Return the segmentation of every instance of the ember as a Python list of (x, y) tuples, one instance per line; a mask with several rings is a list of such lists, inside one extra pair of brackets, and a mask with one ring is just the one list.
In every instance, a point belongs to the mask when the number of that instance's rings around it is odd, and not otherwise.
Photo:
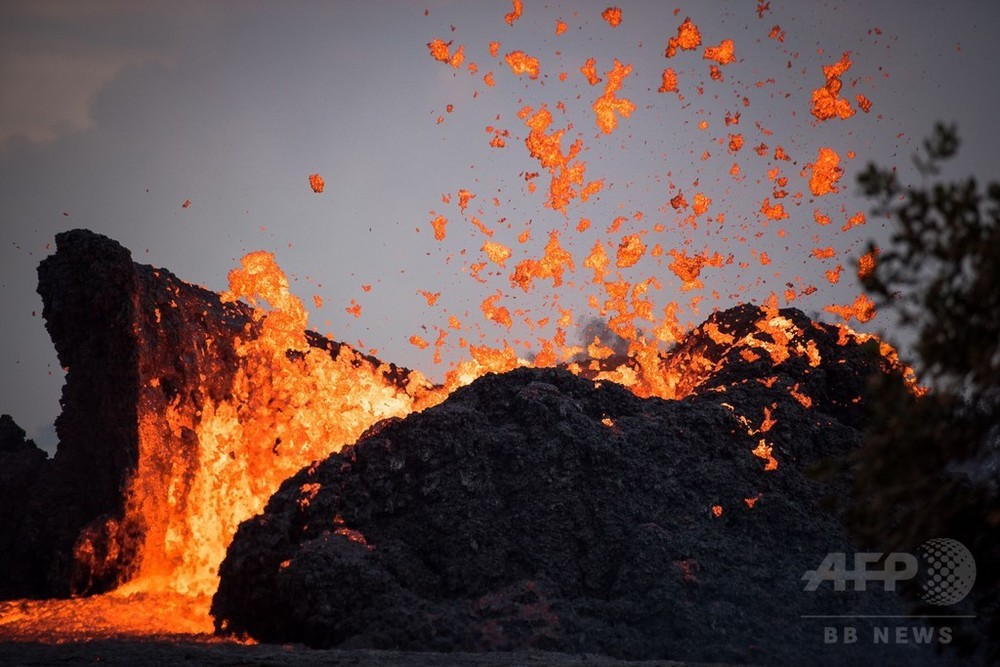
[(662, 74), (662, 81), (658, 92), (678, 92), (677, 83), (677, 76), (675, 72), (672, 68), (665, 68)]
[(513, 0), (513, 10), (505, 16), (505, 20), (509, 25), (513, 25), (521, 16), (523, 9), (522, 4), (522, 0)]
[(701, 35), (699, 29), (692, 23), (690, 18), (686, 18), (677, 30), (677, 36), (669, 38), (668, 45), (665, 55), (668, 59), (675, 56), (678, 49), (687, 50), (692, 50), (698, 47), (701, 43)]
[(842, 85), (841, 77), (852, 65), (849, 53), (844, 53), (840, 61), (832, 65), (822, 67), (827, 81), (824, 86), (815, 90), (812, 95), (812, 103), (811, 112), (818, 120), (823, 121), (837, 117), (844, 119), (851, 117), (855, 112), (849, 101), (840, 96)]
[(843, 174), (843, 169), (839, 167), (840, 158), (831, 148), (821, 147), (813, 167), (809, 182), (809, 186), (812, 193), (817, 196), (839, 192), (835, 184)]
[(308, 179), (311, 189), (316, 193), (322, 193), (325, 186), (325, 181), (319, 173), (315, 173), (310, 175)]
[(602, 17), (612, 28), (616, 28), (621, 24), (622, 18), (622, 10), (618, 7), (609, 7), (602, 12)]
[(604, 94), (593, 103), (593, 107), (596, 117), (598, 127), (606, 134), (610, 134), (618, 125), (617, 114), (627, 118), (635, 108), (634, 103), (624, 98), (620, 99), (615, 96), (616, 91), (620, 90), (625, 78), (629, 75), (632, 69), (631, 65), (624, 65), (616, 59), (612, 70), (606, 73), (607, 81)]
[(534, 79), (538, 78), (540, 70), (539, 66), (539, 62), (537, 58), (529, 56), (522, 51), (514, 51), (506, 54), (505, 59), (514, 74), (520, 75), (527, 74), (530, 78)]

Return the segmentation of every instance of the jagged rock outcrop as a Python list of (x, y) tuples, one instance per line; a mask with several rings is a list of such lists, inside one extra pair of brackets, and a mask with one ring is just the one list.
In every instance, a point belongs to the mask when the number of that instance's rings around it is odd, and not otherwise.
[[(870, 589), (865, 592), (803, 591), (802, 573), (816, 568), (827, 552), (852, 550), (829, 499), (844, 498), (849, 489), (844, 473), (814, 480), (806, 471), (829, 458), (844, 460), (860, 443), (861, 402), (867, 377), (886, 365), (877, 350), (789, 309), (763, 319), (774, 324), (796, 323), (803, 354), (745, 354), (781, 334), (763, 334), (761, 309), (749, 306), (719, 313), (674, 350), (705, 370), (697, 391), (682, 400), (642, 399), (612, 382), (594, 382), (558, 369), (522, 369), (481, 378), (423, 413), (378, 423), (355, 444), (286, 480), (261, 515), (241, 525), (220, 570), (221, 583), (211, 608), (218, 630), (272, 642), (302, 642), (315, 647), (468, 650), (536, 649), (603, 653), (621, 657), (785, 664), (871, 664), (884, 659), (918, 664), (935, 661), (932, 648), (860, 645), (823, 646), (823, 622), (802, 615), (902, 613), (894, 594)], [(858, 620), (859, 633), (870, 632), (871, 621)]]
[[(245, 306), (221, 303), (217, 294), (179, 281), (171, 273), (133, 262), (130, 252), (112, 239), (84, 230), (72, 230), (56, 236), (56, 252), (41, 262), (38, 272), (44, 319), (61, 364), (67, 371), (56, 429), (60, 443), (39, 484), (33, 488), (31, 553), (21, 555), (45, 574), (30, 590), (13, 590), (4, 573), (0, 575), (0, 595), (61, 596), (107, 590), (128, 577), (141, 526), (123, 524), (125, 492), (139, 460), (139, 413), (141, 403), (165, 405), (176, 391), (203, 385), (208, 392), (224, 390), (226, 358), (232, 356), (232, 339), (250, 321)], [(204, 339), (213, 335), (220, 343), (206, 356)], [(162, 379), (159, 387), (151, 387), (146, 381), (153, 371)], [(214, 368), (207, 383), (199, 381), (199, 374)]]
[[(237, 301), (224, 302), (217, 293), (182, 281), (168, 271), (134, 262), (129, 251), (114, 240), (80, 228), (56, 235), (56, 252), (42, 261), (37, 271), (45, 321), (60, 362), (67, 371), (56, 428), (60, 445), (52, 461), (22, 451), (2, 453), (6, 471), (0, 479), (0, 494), (13, 498), (19, 519), (0, 519), (0, 545), (17, 545), (0, 550), (0, 599), (25, 596), (42, 597), (102, 592), (129, 578), (145, 531), (169, 510), (166, 489), (181, 502), (199, 463), (195, 430), (206, 401), (222, 402), (230, 397), (233, 377), (240, 367), (236, 349), (237, 337), (252, 338), (260, 327), (249, 306)], [(388, 381), (406, 385), (410, 371), (382, 362), (313, 332), (307, 332), (308, 345), (327, 351), (333, 359), (348, 350), (354, 363), (378, 369)], [(142, 511), (126, 517), (127, 492), (142, 457), (144, 467)], [(169, 405), (173, 420), (165, 419)]]

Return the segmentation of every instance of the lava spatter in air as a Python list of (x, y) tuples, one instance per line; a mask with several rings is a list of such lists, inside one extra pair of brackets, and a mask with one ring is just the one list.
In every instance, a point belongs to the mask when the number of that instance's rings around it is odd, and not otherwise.
[(607, 7), (602, 13), (602, 17), (612, 28), (616, 28), (622, 23), (622, 10), (618, 7)]
[(678, 50), (692, 50), (701, 45), (702, 41), (701, 33), (696, 25), (694, 25), (690, 18), (686, 17), (682, 24), (678, 27), (676, 36), (668, 38), (668, 45), (665, 54), (665, 58), (671, 58), (675, 56)]
[(820, 196), (839, 191), (835, 184), (843, 174), (843, 169), (839, 167), (840, 158), (835, 151), (827, 147), (821, 147), (815, 161), (812, 166), (809, 182), (810, 191), (816, 196)]
[(819, 121), (823, 121), (834, 118), (846, 119), (854, 115), (855, 111), (848, 100), (839, 95), (843, 85), (841, 77), (851, 66), (850, 54), (845, 52), (839, 61), (831, 65), (822, 66), (826, 81), (823, 86), (814, 90), (812, 94), (812, 105), (810, 111)]
[(323, 193), (325, 186), (325, 182), (322, 176), (317, 173), (309, 175), (308, 180), (311, 188), (313, 192), (318, 193)]
[(597, 124), (603, 133), (610, 134), (618, 126), (618, 115), (628, 118), (635, 109), (635, 104), (626, 98), (619, 98), (615, 95), (621, 88), (625, 79), (632, 72), (632, 65), (624, 65), (615, 58), (613, 68), (606, 73), (607, 80), (604, 92), (593, 104)]
[(529, 78), (534, 79), (538, 78), (540, 71), (540, 66), (539, 61), (536, 57), (530, 56), (521, 50), (517, 50), (509, 53), (505, 56), (505, 60), (513, 73), (517, 75), (527, 74)]
[(525, 123), (530, 131), (524, 142), (530, 155), (539, 160), (541, 166), (549, 171), (551, 178), (547, 207), (566, 213), (567, 206), (571, 200), (578, 197), (585, 202), (592, 195), (600, 191), (604, 183), (598, 180), (585, 183), (585, 161), (576, 159), (582, 148), (582, 141), (578, 139), (572, 144), (567, 152), (562, 152), (561, 141), (566, 130), (556, 130), (550, 133), (546, 133), (553, 120), (551, 112), (544, 105), (535, 112), (526, 114)]
[(512, 26), (521, 16), (523, 11), (522, 0), (512, 0), (513, 4), (513, 8), (511, 12), (505, 15), (505, 20), (507, 24)]
[(844, 305), (831, 305), (824, 307), (824, 310), (836, 315), (846, 321), (853, 319), (857, 319), (859, 323), (865, 323), (872, 319), (876, 313), (875, 304), (865, 294), (859, 294), (852, 304)]
[(441, 62), (448, 64), (454, 68), (460, 68), (464, 61), (464, 46), (460, 45), (453, 54), (450, 52), (451, 42), (445, 42), (438, 38), (436, 38), (427, 44), (429, 50), (432, 57)]
[(729, 39), (725, 39), (719, 45), (706, 47), (703, 58), (709, 60), (713, 60), (720, 65), (726, 65), (735, 62), (735, 46), (733, 40)]

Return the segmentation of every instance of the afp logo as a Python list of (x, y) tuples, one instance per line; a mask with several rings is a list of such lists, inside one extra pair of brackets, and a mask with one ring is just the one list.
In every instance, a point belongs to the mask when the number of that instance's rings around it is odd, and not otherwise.
[(933, 605), (946, 606), (960, 603), (971, 592), (976, 576), (976, 564), (971, 552), (961, 543), (951, 538), (936, 538), (924, 542), (917, 550), (917, 555), (904, 552), (892, 552), (885, 554), (874, 552), (858, 552), (854, 554), (853, 569), (848, 567), (847, 554), (842, 552), (828, 553), (816, 570), (807, 571), (801, 578), (807, 582), (804, 591), (816, 591), (824, 581), (832, 582), (834, 591), (846, 591), (850, 582), (854, 591), (865, 591), (869, 581), (881, 581), (886, 591), (896, 591), (896, 583), (919, 577), (921, 600)]

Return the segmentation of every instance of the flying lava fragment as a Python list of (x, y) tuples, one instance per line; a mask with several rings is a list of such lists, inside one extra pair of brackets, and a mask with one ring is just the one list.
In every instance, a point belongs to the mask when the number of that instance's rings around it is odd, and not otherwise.
[(845, 306), (833, 305), (826, 306), (823, 310), (831, 313), (840, 317), (846, 321), (856, 318), (860, 323), (865, 323), (872, 319), (876, 313), (875, 304), (863, 293), (858, 295), (853, 303)]
[(597, 76), (596, 69), (596, 59), (591, 56), (580, 69), (581, 73), (587, 78), (589, 85), (593, 86), (600, 82), (602, 79)]
[(514, 22), (518, 20), (521, 17), (523, 9), (522, 4), (522, 0), (512, 0), (513, 4), (513, 10), (509, 13), (505, 15), (505, 20), (507, 24), (513, 26)]
[(850, 54), (845, 52), (840, 61), (828, 66), (822, 66), (826, 82), (823, 86), (813, 91), (811, 112), (820, 122), (837, 117), (844, 119), (854, 115), (855, 111), (848, 100), (840, 96), (842, 85), (841, 77), (851, 66)]
[(678, 84), (676, 72), (671, 68), (667, 68), (663, 70), (661, 86), (657, 91), (661, 93), (670, 92), (678, 92)]
[(604, 92), (593, 104), (597, 124), (604, 134), (609, 134), (617, 127), (618, 121), (616, 113), (626, 118), (630, 116), (635, 107), (634, 103), (625, 98), (618, 98), (614, 95), (621, 87), (625, 78), (632, 72), (632, 65), (624, 65), (615, 58), (613, 69), (606, 73), (607, 79)]
[(618, 7), (607, 7), (602, 13), (602, 17), (612, 28), (616, 28), (621, 24), (622, 18), (622, 10)]
[(448, 43), (447, 43), (437, 37), (427, 44), (431, 56), (436, 60), (447, 63), (450, 59), (450, 51)]
[(314, 193), (323, 193), (325, 186), (325, 182), (321, 175), (317, 173), (315, 173), (308, 176), (310, 186)]
[(450, 48), (451, 42), (445, 42), (438, 38), (436, 38), (427, 44), (429, 50), (432, 57), (437, 60), (448, 64), (454, 68), (459, 68), (464, 61), (464, 46), (460, 45), (457, 49), (454, 54), (450, 54)]
[(444, 240), (446, 232), (447, 219), (443, 216), (439, 215), (431, 221), (432, 226), (434, 230), (435, 239), (439, 241)]
[(537, 79), (540, 71), (539, 62), (537, 58), (527, 55), (524, 51), (517, 50), (509, 53), (504, 57), (512, 72), (517, 75), (527, 74), (532, 79)]
[(616, 267), (625, 268), (635, 265), (643, 255), (646, 249), (646, 245), (642, 243), (638, 235), (628, 235), (622, 239), (617, 251)]
[(831, 193), (835, 193), (839, 191), (835, 184), (843, 174), (843, 169), (839, 167), (840, 158), (838, 154), (829, 147), (820, 147), (815, 163), (812, 167), (809, 183), (810, 190), (814, 196), (820, 196)]
[(665, 58), (671, 58), (675, 56), (678, 49), (687, 50), (692, 50), (698, 47), (702, 42), (700, 31), (692, 22), (688, 16), (678, 28), (676, 37), (669, 37), (668, 44), (665, 54)]
[(699, 279), (701, 269), (705, 266), (721, 267), (725, 261), (720, 252), (710, 256), (708, 249), (699, 254), (688, 257), (685, 251), (679, 251), (672, 249), (668, 252), (674, 260), (667, 267), (683, 281), (682, 292), (703, 287), (703, 283)]
[(725, 39), (717, 46), (712, 46), (706, 47), (703, 57), (704, 59), (713, 60), (722, 65), (730, 64), (735, 61), (735, 52), (734, 43), (732, 39)]

